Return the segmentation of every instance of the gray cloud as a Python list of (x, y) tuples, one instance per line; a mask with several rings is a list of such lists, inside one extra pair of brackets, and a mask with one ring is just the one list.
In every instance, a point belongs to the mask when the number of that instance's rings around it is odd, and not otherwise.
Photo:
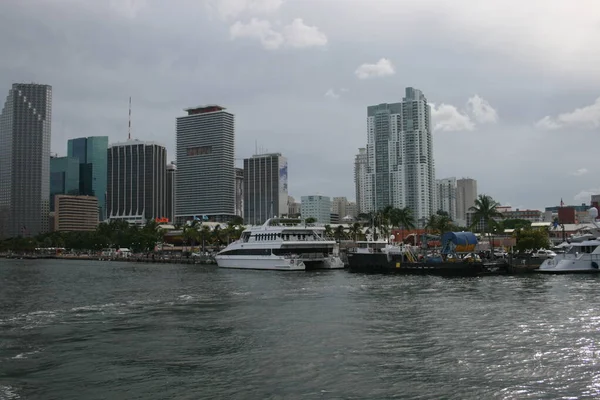
[[(559, 0), (492, 3), (462, 0), (447, 4), (431, 0), (399, 4), (386, 2), (385, 11), (371, 0), (314, 3), (291, 0), (147, 1), (83, 0), (9, 0), (0, 2), (0, 94), (3, 98), (13, 81), (38, 81), (54, 86), (53, 151), (65, 154), (67, 138), (88, 135), (108, 135), (114, 142), (127, 136), (127, 97), (133, 96), (133, 136), (164, 143), (173, 159), (175, 118), (183, 114), (182, 107), (206, 103), (221, 103), (236, 115), (236, 150), (239, 158), (252, 155), (256, 142), (272, 151), (281, 151), (290, 161), (290, 191), (295, 197), (316, 192), (353, 198), (353, 155), (366, 141), (366, 106), (401, 100), (405, 86), (417, 86), (438, 109), (445, 105), (447, 114), (464, 116), (464, 129), (440, 129), (433, 134), (437, 177), (470, 176), (479, 180), (479, 187), (502, 202), (540, 208), (597, 188), (593, 172), (573, 177), (584, 158), (588, 171), (596, 171), (594, 146), (580, 146), (594, 139), (592, 124), (575, 124), (561, 116), (592, 105), (600, 94), (600, 54), (589, 50), (600, 47), (598, 4), (590, 3), (586, 15), (573, 16), (575, 8)], [(231, 40), (231, 26), (238, 21), (246, 25), (253, 19), (268, 21), (272, 29), (283, 36), (284, 28), (297, 19), (326, 36), (317, 49), (307, 49), (307, 41), (282, 42), (276, 51), (264, 51), (259, 40)], [(374, 63), (386, 56), (393, 64), (396, 74), (382, 79), (356, 79), (355, 70), (364, 63)], [(560, 126), (551, 131), (535, 130), (535, 123), (546, 117)], [(517, 4), (528, 12), (535, 10), (536, 19), (523, 20), (512, 11)], [(339, 97), (334, 101), (324, 95), (329, 89)], [(477, 93), (479, 102), (466, 103)]]

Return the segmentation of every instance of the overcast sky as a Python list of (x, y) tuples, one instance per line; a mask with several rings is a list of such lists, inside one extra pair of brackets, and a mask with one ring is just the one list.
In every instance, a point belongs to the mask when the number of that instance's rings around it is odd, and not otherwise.
[(0, 94), (4, 97), (13, 82), (35, 82), (53, 85), (52, 151), (65, 156), (67, 138), (107, 134), (113, 143), (127, 139), (128, 97), (133, 97), (132, 137), (166, 144), (170, 160), (174, 158), (175, 117), (184, 115), (183, 108), (208, 103), (220, 104), (236, 115), (236, 158), (251, 156), (257, 147), (288, 157), (290, 196), (317, 194), (354, 198), (353, 161), (358, 148), (366, 145), (366, 107), (373, 104), (401, 101), (406, 85), (421, 89), (432, 106), (436, 178), (467, 177), (477, 178), (479, 190), (512, 207), (531, 208), (558, 205), (562, 197), (567, 204), (589, 202), (590, 193), (600, 193), (600, 2), (596, 0), (412, 0), (0, 0)]

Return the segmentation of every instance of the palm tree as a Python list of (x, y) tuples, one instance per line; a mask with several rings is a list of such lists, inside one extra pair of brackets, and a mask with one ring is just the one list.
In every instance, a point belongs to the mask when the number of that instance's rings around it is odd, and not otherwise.
[(350, 232), (353, 237), (355, 242), (358, 240), (359, 234), (360, 236), (362, 232), (362, 228), (360, 223), (356, 222), (351, 226), (350, 231)]
[(405, 207), (401, 209), (396, 209), (392, 214), (393, 221), (393, 225), (401, 228), (401, 241), (404, 242), (404, 228), (409, 230), (415, 228), (415, 220), (412, 211), (409, 207)]
[(433, 234), (437, 233), (439, 224), (439, 218), (441, 217), (435, 214), (431, 214), (433, 215), (430, 215), (425, 225), (425, 228), (426, 232)]
[(503, 219), (503, 215), (496, 209), (501, 205), (488, 195), (482, 194), (475, 200), (475, 205), (469, 208), (469, 211), (473, 212), (473, 221), (470, 228), (476, 227), (482, 220), (484, 223), (483, 233), (485, 234), (486, 228), (495, 226), (496, 224), (495, 218)]
[(206, 251), (205, 248), (206, 239), (210, 237), (211, 233), (210, 228), (208, 225), (202, 225), (199, 234), (202, 241), (202, 251), (203, 253)]
[(338, 225), (335, 231), (335, 237), (339, 244), (340, 240), (345, 237), (344, 225)]
[(328, 238), (332, 237), (332, 230), (331, 225), (327, 224), (326, 224), (324, 228), (325, 228), (324, 235), (327, 239)]

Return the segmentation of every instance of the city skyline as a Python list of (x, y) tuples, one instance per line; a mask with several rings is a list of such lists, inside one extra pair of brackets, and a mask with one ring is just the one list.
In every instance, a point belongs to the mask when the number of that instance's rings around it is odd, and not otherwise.
[[(413, 86), (423, 90), (432, 104), (432, 119), (437, 177), (471, 176), (479, 181), (479, 191), (514, 207), (539, 209), (550, 204), (588, 202), (590, 194), (600, 190), (592, 172), (597, 168), (592, 145), (567, 153), (559, 143), (567, 136), (575, 145), (592, 137), (600, 125), (600, 79), (594, 71), (599, 58), (585, 49), (595, 48), (598, 13), (575, 16), (566, 3), (529, 1), (525, 9), (537, 12), (534, 20), (515, 19), (510, 10), (519, 2), (509, 0), (491, 9), (462, 0), (451, 7), (428, 0), (414, 4), (389, 4), (385, 9), (366, 1), (353, 1), (352, 13), (338, 2), (328, 2), (317, 9), (293, 0), (245, 2), (215, 1), (207, 13), (206, 2), (177, 8), (154, 2), (128, 2), (131, 8), (119, 7), (120, 2), (61, 1), (49, 2), (1, 2), (0, 23), (8, 32), (17, 32), (20, 26), (32, 27), (21, 35), (0, 35), (0, 49), (16, 56), (0, 59), (0, 92), (6, 93), (11, 83), (36, 81), (53, 84), (55, 103), (52, 150), (62, 152), (62, 145), (68, 138), (109, 135), (111, 143), (126, 140), (128, 128), (128, 98), (133, 96), (132, 137), (164, 143), (170, 155), (174, 154), (174, 120), (182, 106), (200, 101), (217, 102), (234, 111), (238, 122), (236, 158), (251, 157), (256, 142), (270, 150), (284, 153), (297, 172), (288, 191), (297, 197), (312, 192), (355, 198), (351, 168), (356, 149), (364, 145), (364, 106), (401, 100), (402, 87)], [(422, 35), (396, 43), (391, 39), (423, 27)], [(487, 27), (481, 35), (470, 34), (484, 20)], [(354, 31), (371, 31), (369, 42)], [(200, 56), (197, 49), (215, 55), (208, 60)], [(434, 4), (440, 13), (425, 13)], [(58, 38), (51, 34), (58, 29), (66, 34)], [(502, 35), (507, 26), (514, 35)], [(252, 17), (262, 23), (252, 25)], [(538, 162), (542, 168), (529, 168)]]

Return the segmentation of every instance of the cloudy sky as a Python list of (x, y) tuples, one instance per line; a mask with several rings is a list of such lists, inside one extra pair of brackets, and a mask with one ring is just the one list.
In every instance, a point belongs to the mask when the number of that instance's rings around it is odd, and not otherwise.
[(469, 176), (478, 180), (479, 189), (506, 205), (534, 208), (569, 203), (588, 202), (590, 193), (600, 193), (598, 146), (600, 139), (600, 1), (592, 0), (228, 0), (0, 0), (0, 92), (4, 97), (13, 82), (40, 82), (54, 86), (52, 151), (64, 156), (67, 138), (107, 134), (113, 143), (127, 138), (128, 97), (133, 96), (132, 130), (134, 138), (162, 142), (173, 157), (175, 121), (185, 107), (209, 103), (222, 104), (236, 115), (236, 152), (239, 159), (252, 155), (256, 147), (284, 154), (289, 159), (290, 194), (297, 197), (317, 193), (354, 199), (353, 162), (356, 151), (366, 143), (366, 106), (401, 100), (407, 85), (422, 89), (432, 106), (434, 146), (437, 178)]

